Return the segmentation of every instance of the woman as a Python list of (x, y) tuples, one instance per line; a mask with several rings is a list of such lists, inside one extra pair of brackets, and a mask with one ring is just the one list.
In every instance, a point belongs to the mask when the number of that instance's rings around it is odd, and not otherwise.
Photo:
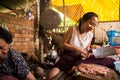
[(82, 18), (79, 20), (79, 24), (78, 27), (70, 27), (66, 33), (63, 39), (62, 43), (62, 47), (64, 50), (63, 54), (60, 59), (55, 65), (53, 69), (52, 69), (48, 75), (48, 79), (46, 80), (51, 80), (61, 71), (67, 71), (72, 68), (72, 67), (82, 63), (93, 63), (102, 65), (107, 66), (113, 68), (113, 64), (114, 60), (110, 58), (95, 59), (95, 57), (94, 56), (89, 54), (88, 52), (90, 49), (90, 47), (93, 36), (92, 30), (94, 30), (94, 29), (98, 23), (98, 18), (97, 14), (96, 14), (92, 12), (87, 12), (89, 13), (84, 14)]
[(12, 42), (12, 33), (11, 33), (5, 29), (0, 26), (0, 80), (36, 80), (34, 76), (30, 71), (29, 67), (27, 66), (26, 62), (22, 56), (19, 52), (11, 48), (10, 45)]

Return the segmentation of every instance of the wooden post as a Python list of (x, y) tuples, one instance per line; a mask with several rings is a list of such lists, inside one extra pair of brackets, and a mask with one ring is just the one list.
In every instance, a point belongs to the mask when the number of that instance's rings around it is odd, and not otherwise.
[(64, 32), (66, 32), (66, 20), (65, 9), (65, 0), (63, 0), (63, 10), (64, 18), (64, 22), (63, 26), (64, 28)]

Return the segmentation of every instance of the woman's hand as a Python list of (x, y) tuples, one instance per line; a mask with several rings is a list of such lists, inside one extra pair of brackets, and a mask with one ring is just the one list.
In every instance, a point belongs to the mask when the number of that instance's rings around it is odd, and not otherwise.
[(75, 48), (75, 51), (77, 55), (81, 55), (83, 58), (82, 57), (83, 60), (89, 57), (90, 56), (89, 52), (85, 49)]
[(82, 56), (82, 60), (84, 60), (90, 56), (89, 52), (85, 49), (83, 49), (81, 55)]

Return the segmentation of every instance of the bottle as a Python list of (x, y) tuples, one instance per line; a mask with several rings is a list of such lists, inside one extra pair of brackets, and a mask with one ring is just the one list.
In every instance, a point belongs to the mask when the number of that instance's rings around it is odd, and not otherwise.
[(104, 47), (106, 47), (106, 42), (104, 41), (102, 45)]

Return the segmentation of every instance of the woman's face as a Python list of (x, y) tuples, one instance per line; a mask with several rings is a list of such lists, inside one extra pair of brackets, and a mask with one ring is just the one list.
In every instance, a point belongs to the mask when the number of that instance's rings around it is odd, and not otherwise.
[(4, 60), (6, 57), (7, 57), (10, 45), (9, 44), (5, 42), (6, 41), (0, 38), (0, 61)]
[(91, 31), (94, 30), (94, 29), (98, 23), (98, 18), (96, 17), (92, 17), (92, 18), (86, 21), (85, 23), (86, 29), (87, 31)]

